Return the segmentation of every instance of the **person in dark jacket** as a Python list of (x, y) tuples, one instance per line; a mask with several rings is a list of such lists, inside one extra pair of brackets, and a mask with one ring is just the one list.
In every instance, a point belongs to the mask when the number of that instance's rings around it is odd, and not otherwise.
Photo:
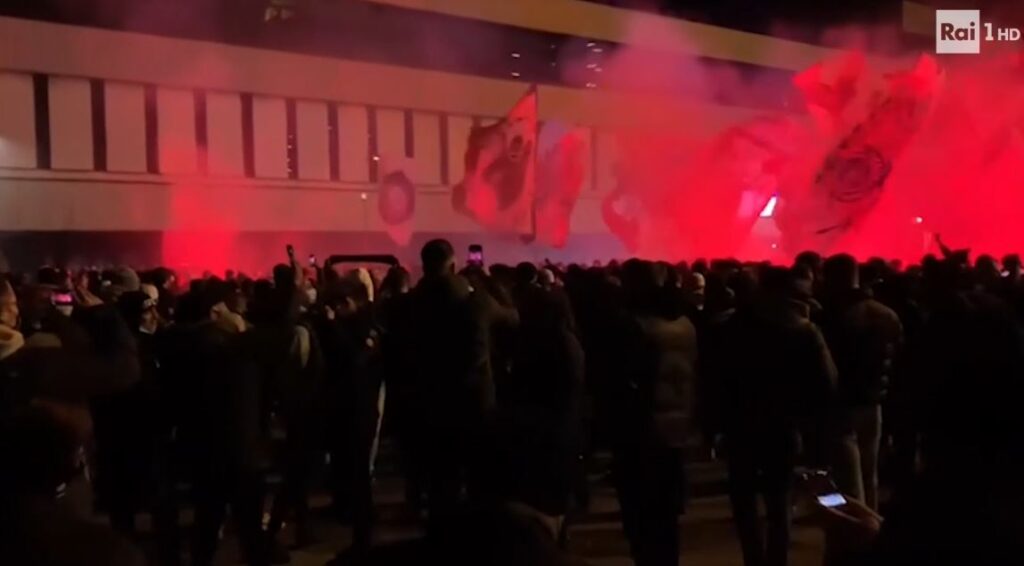
[(613, 405), (613, 473), (623, 517), (623, 525), (634, 561), (639, 566), (675, 566), (679, 559), (679, 538), (678, 517), (683, 510), (685, 485), (683, 463), (684, 449), (696, 430), (693, 413), (696, 387), (697, 338), (693, 323), (676, 312), (667, 312), (660, 280), (652, 263), (630, 259), (623, 264), (621, 274), (626, 307), (617, 334), (617, 363), (612, 379)]
[(420, 459), (426, 466), (428, 479), (430, 530), (436, 533), (454, 513), (462, 487), (476, 479), (478, 455), (482, 453), (486, 437), (483, 433), (491, 418), (496, 405), (491, 346), (492, 329), (502, 325), (515, 325), (519, 319), (515, 310), (501, 305), (484, 289), (473, 289), (464, 278), (455, 275), (455, 255), (451, 244), (445, 240), (431, 240), (421, 250), (423, 277), (411, 293), (411, 330), (414, 341), (413, 359), (415, 366), (414, 386), (425, 406), (421, 424), (423, 432)]
[(317, 336), (323, 346), (325, 379), (324, 392), (327, 401), (327, 444), (331, 457), (331, 479), (334, 511), (339, 520), (351, 519), (353, 527), (352, 551), (358, 556), (365, 554), (372, 542), (372, 500), (371, 454), (378, 416), (377, 395), (380, 388), (380, 373), (377, 367), (379, 351), (379, 334), (365, 288), (350, 276), (330, 282), (324, 292), (322, 309), (316, 322)]
[(500, 436), (501, 457), (497, 459), (500, 473), (496, 482), (504, 497), (527, 505), (549, 516), (560, 517), (567, 514), (573, 487), (576, 460), (580, 451), (584, 384), (584, 358), (567, 298), (557, 289), (546, 289), (535, 280), (521, 283), (513, 292), (520, 319), (513, 359), (511, 379), (501, 391)]
[(140, 366), (140, 381), (126, 390), (94, 398), (91, 404), (96, 445), (96, 487), (101, 501), (107, 509), (113, 526), (127, 536), (135, 536), (135, 520), (137, 513), (147, 509), (152, 511), (160, 554), (160, 564), (177, 564), (179, 560), (179, 539), (176, 497), (176, 480), (171, 465), (173, 426), (161, 377), (157, 331), (159, 319), (156, 302), (142, 291), (127, 291), (119, 296), (117, 307), (135, 340)]
[(385, 417), (385, 428), (390, 428), (394, 432), (398, 445), (405, 484), (405, 495), (407, 503), (418, 510), (423, 500), (426, 484), (421, 463), (415, 458), (415, 451), (419, 442), (419, 427), (422, 402), (414, 385), (415, 365), (413, 359), (414, 337), (411, 331), (411, 288), (409, 272), (402, 267), (396, 266), (390, 269), (383, 280), (376, 305), (377, 319), (382, 328), (381, 345), (381, 356), (383, 377), (387, 390)]
[(1019, 511), (1024, 502), (1024, 496), (1018, 488), (1024, 469), (1024, 423), (1018, 403), (1024, 393), (1024, 380), (1020, 380), (1020, 369), (1024, 363), (1024, 337), (1009, 306), (988, 294), (956, 289), (948, 261), (931, 274), (937, 280), (929, 281), (932, 308), (923, 336), (929, 354), (923, 359), (929, 379), (921, 392), (924, 440), (918, 469), (912, 481), (896, 486), (883, 518), (858, 502), (826, 511), (823, 518), (829, 540), (842, 544), (842, 565), (891, 566), (910, 564), (923, 566), (998, 565), (1013, 563), (1024, 554), (1024, 518)]
[(832, 419), (835, 446), (833, 459), (835, 479), (840, 490), (859, 499), (873, 509), (878, 510), (878, 458), (882, 433), (882, 402), (886, 394), (896, 355), (903, 341), (903, 332), (900, 320), (894, 311), (873, 298), (869, 292), (860, 288), (856, 260), (851, 256), (842, 254), (828, 258), (824, 264), (822, 285), (823, 299), (822, 329), (838, 371), (838, 404)]
[[(746, 566), (783, 566), (787, 565), (790, 536), (792, 475), (802, 444), (801, 429), (821, 420), (821, 412), (832, 403), (836, 378), (835, 366), (821, 333), (809, 319), (809, 307), (797, 299), (800, 295), (792, 273), (782, 268), (768, 268), (761, 273), (759, 295), (752, 306), (738, 309), (726, 324), (721, 334), (723, 345), (712, 349), (723, 357), (712, 365), (719, 374), (712, 378), (717, 382), (720, 419), (727, 449), (730, 498)], [(767, 513), (767, 543), (763, 534), (762, 521), (757, 509), (758, 494), (763, 497)]]
[(26, 407), (9, 416), (0, 417), (0, 453), (4, 454), (5, 462), (0, 473), (0, 559), (4, 564), (44, 566), (143, 566), (146, 562), (141, 552), (117, 532), (75, 512), (63, 497), (66, 487), (80, 474), (80, 443), (74, 430), (46, 408)]
[(246, 324), (238, 315), (229, 311), (224, 303), (225, 289), (214, 280), (189, 292), (196, 293), (195, 308), (182, 309), (179, 314), (192, 313), (199, 318), (180, 320), (166, 342), (167, 347), (162, 358), (178, 390), (179, 432), (186, 462), (190, 462), (196, 505), (196, 522), (192, 556), (196, 566), (212, 564), (218, 544), (218, 536), (228, 504), (237, 525), (244, 560), (251, 565), (268, 564), (269, 545), (261, 527), (263, 493), (262, 476), (267, 463), (267, 418), (264, 400), (269, 387), (259, 366), (267, 352), (257, 340), (258, 335), (245, 332)]

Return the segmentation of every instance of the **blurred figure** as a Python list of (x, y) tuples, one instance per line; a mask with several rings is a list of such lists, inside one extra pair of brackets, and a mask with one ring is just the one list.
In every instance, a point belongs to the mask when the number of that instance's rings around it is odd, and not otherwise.
[(822, 292), (824, 307), (822, 329), (838, 371), (838, 403), (832, 424), (837, 443), (834, 460), (836, 481), (840, 490), (858, 499), (874, 510), (878, 510), (878, 459), (882, 430), (882, 402), (886, 395), (895, 357), (903, 341), (903, 330), (899, 318), (894, 311), (872, 298), (870, 293), (860, 288), (857, 261), (851, 256), (843, 254), (828, 258), (824, 264)]
[(695, 406), (697, 339), (693, 324), (684, 316), (666, 311), (662, 291), (664, 279), (659, 279), (654, 264), (639, 260), (629, 260), (623, 264), (621, 275), (625, 304), (615, 345), (618, 362), (611, 377), (612, 411), (615, 416), (612, 428), (613, 473), (623, 518), (623, 527), (637, 566), (673, 566), (678, 563), (680, 546), (678, 521), (684, 502), (683, 450), (696, 431)]
[(463, 487), (468, 484), (471, 491), (479, 489), (480, 457), (487, 441), (486, 431), (497, 405), (492, 365), (491, 336), (494, 327), (515, 325), (519, 320), (516, 312), (498, 303), (485, 288), (470, 287), (465, 279), (455, 274), (455, 253), (447, 240), (431, 240), (421, 250), (423, 277), (411, 293), (411, 331), (414, 338), (414, 386), (426, 407), (420, 425), (423, 431), (420, 461), (425, 464), (428, 477), (429, 532), (437, 537), (453, 517)]
[(519, 315), (519, 322), (512, 354), (512, 376), (500, 391), (500, 411), (497, 446), (499, 453), (494, 466), (498, 492), (504, 499), (517, 502), (553, 519), (563, 517), (568, 513), (573, 487), (576, 460), (580, 450), (584, 380), (584, 360), (569, 302), (561, 291), (544, 287), (543, 276), (532, 278), (533, 270), (527, 270), (526, 277), (512, 291)]
[(373, 444), (379, 415), (378, 402), (381, 380), (379, 366), (380, 334), (365, 286), (354, 277), (344, 277), (329, 284), (324, 292), (322, 309), (316, 321), (317, 334), (324, 351), (325, 389), (324, 394), (327, 400), (327, 444), (331, 457), (331, 485), (334, 511), (337, 518), (353, 524), (352, 550), (358, 557), (368, 551), (372, 541), (372, 496), (371, 473)]
[(5, 564), (29, 564), (43, 566), (143, 566), (146, 562), (142, 554), (117, 533), (85, 517), (76, 516), (62, 499), (68, 485), (80, 472), (80, 444), (74, 432), (52, 413), (40, 407), (27, 407), (11, 415), (0, 418), (0, 448), (5, 458), (5, 464), (0, 471), (0, 556)]
[(175, 419), (178, 424), (178, 436), (193, 483), (196, 511), (192, 559), (195, 566), (213, 565), (220, 531), (229, 505), (238, 530), (244, 562), (254, 566), (269, 564), (270, 546), (261, 525), (264, 490), (262, 476), (267, 465), (267, 407), (264, 403), (273, 388), (263, 367), (275, 367), (276, 362), (267, 358), (274, 353), (258, 341), (259, 335), (247, 332), (246, 322), (225, 305), (229, 292), (222, 282), (211, 280), (193, 288), (181, 302), (189, 307), (179, 310), (179, 320), (168, 337), (162, 359), (168, 382), (174, 384)]
[(102, 503), (108, 511), (112, 525), (126, 535), (135, 536), (135, 520), (138, 513), (151, 509), (163, 564), (177, 564), (178, 556), (177, 507), (175, 501), (176, 479), (171, 472), (171, 459), (173, 424), (160, 372), (159, 351), (157, 332), (159, 323), (156, 302), (142, 291), (127, 291), (120, 295), (117, 306), (122, 317), (132, 331), (137, 347), (141, 373), (139, 382), (125, 390), (92, 399), (92, 411), (96, 441), (96, 488)]
[[(757, 298), (751, 306), (739, 308), (723, 328), (721, 345), (712, 350), (723, 357), (715, 362), (720, 418), (728, 455), (730, 499), (746, 566), (783, 566), (787, 565), (790, 539), (792, 475), (802, 444), (801, 431), (820, 424), (823, 413), (832, 403), (836, 379), (836, 370), (822, 335), (809, 318), (809, 307), (798, 299), (802, 294), (791, 271), (771, 266), (762, 272)], [(758, 494), (764, 499), (767, 523), (766, 537), (757, 504)]]

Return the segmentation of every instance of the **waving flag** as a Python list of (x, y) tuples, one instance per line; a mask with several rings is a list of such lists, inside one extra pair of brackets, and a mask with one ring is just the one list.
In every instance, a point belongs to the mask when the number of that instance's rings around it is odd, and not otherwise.
[(486, 229), (502, 232), (525, 234), (533, 234), (532, 208), (534, 203), (537, 136), (537, 91), (532, 88), (501, 121), (493, 125), (473, 128), (469, 136), (465, 158), (465, 175), (462, 183), (453, 190), (453, 201), (455, 208), (466, 212)]
[(644, 214), (643, 205), (638, 197), (621, 184), (612, 191), (606, 195), (602, 201), (601, 211), (603, 220), (610, 231), (618, 237), (629, 252), (635, 253), (639, 250), (641, 221)]
[(851, 128), (838, 138), (824, 156), (809, 180), (784, 189), (779, 197), (785, 204), (777, 221), (785, 239), (803, 248), (825, 250), (833, 249), (866, 218), (879, 202), (896, 163), (915, 137), (922, 129), (936, 93), (939, 71), (934, 58), (922, 56), (914, 68), (888, 75), (881, 88), (864, 101), (865, 109), (851, 108), (852, 113), (863, 116)]
[(394, 159), (386, 157), (381, 161), (379, 190), (378, 197), (378, 210), (388, 235), (396, 244), (404, 246), (409, 244), (412, 235), (416, 201), (415, 186), (409, 178), (406, 172), (410, 161), (406, 159)]

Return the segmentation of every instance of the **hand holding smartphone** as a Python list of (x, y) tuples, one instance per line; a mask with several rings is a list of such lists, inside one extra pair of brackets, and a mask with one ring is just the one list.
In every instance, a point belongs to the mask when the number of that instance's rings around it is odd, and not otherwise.
[(840, 492), (831, 477), (828, 471), (822, 470), (811, 470), (801, 474), (801, 479), (807, 490), (818, 505), (830, 509), (840, 507), (847, 505), (848, 501)]
[(468, 249), (467, 262), (466, 260), (467, 265), (478, 267), (484, 267), (484, 262), (483, 247), (478, 244), (471, 244)]

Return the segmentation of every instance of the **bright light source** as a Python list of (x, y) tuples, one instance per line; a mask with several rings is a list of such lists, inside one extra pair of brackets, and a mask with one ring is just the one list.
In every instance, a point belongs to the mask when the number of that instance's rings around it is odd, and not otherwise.
[(512, 73), (511, 71), (511, 76), (517, 78), (521, 76), (519, 72), (513, 71)]
[(517, 59), (521, 57), (520, 53), (516, 52), (512, 52), (511, 55), (512, 58), (517, 58)]
[(919, 216), (915, 216), (913, 220), (915, 224), (923, 224), (924, 220), (923, 217)]
[(776, 243), (772, 243), (771, 246), (772, 249), (778, 249), (778, 244)]
[(361, 200), (365, 201), (368, 200), (368, 193), (364, 192), (363, 191), (360, 195)]
[(769, 218), (773, 217), (774, 213), (777, 203), (778, 197), (775, 195), (773, 195), (762, 210), (759, 216), (762, 218)]

